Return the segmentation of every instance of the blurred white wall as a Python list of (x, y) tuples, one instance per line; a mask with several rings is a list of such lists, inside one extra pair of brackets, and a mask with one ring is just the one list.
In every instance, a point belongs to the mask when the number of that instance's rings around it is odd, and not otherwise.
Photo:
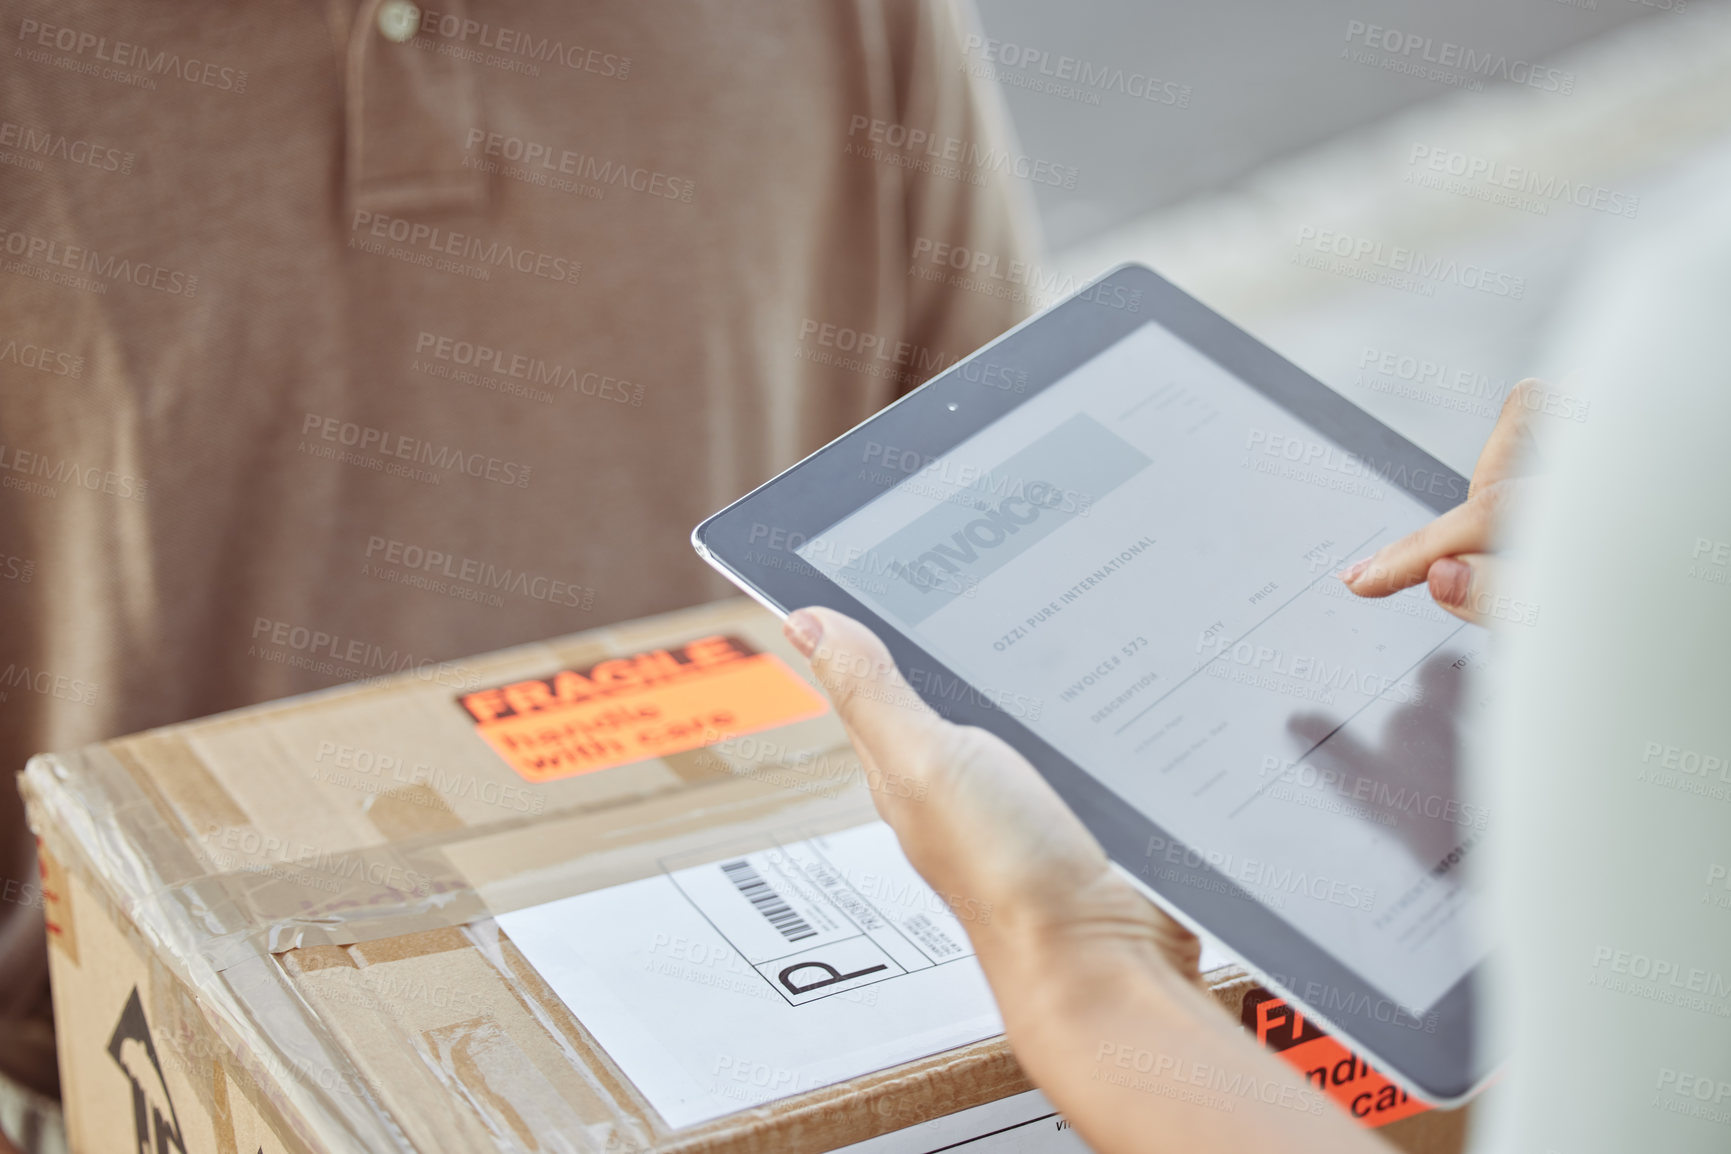
[[(1077, 169), (1074, 185), (1038, 184), (1034, 190), (1052, 244), (1066, 249), (1177, 200), (1205, 193), (1270, 162), (1452, 91), (1451, 83), (1474, 82), (1494, 89), (1498, 58), (1547, 66), (1557, 54), (1629, 22), (1664, 17), (1701, 0), (1192, 0), (978, 0), (984, 43), (969, 44), (969, 65), (997, 78), (1030, 153)], [(1359, 52), (1372, 27), (1401, 36), (1403, 52)], [(1426, 77), (1400, 65), (1421, 63), (1430, 57), (1463, 56), (1451, 74)], [(1151, 93), (1138, 77), (1158, 80)]]
[[(1572, 370), (1565, 349), (1547, 350), (1544, 336), (1598, 247), (1635, 237), (1646, 222), (1673, 216), (1728, 191), (1689, 176), (1731, 147), (1731, 3), (1689, 3), (1682, 12), (1598, 0), (1601, 31), (1541, 60), (1548, 79), (1567, 78), (1569, 91), (1497, 82), (1475, 92), (1402, 75), (1397, 80), (1431, 88), (1429, 96), (1170, 204), (1163, 204), (1079, 242), (1055, 246), (1048, 265), (1032, 275), (1052, 300), (1096, 273), (1128, 259), (1150, 265), (1460, 470), (1469, 471), (1506, 389), (1525, 375), (1563, 381)], [(1032, 96), (1009, 89), (1023, 150), (1037, 156), (1044, 140), (1022, 108)], [(1321, 80), (1319, 89), (1291, 88), (1292, 121), (1315, 127), (1306, 103), (1336, 98)], [(1458, 33), (1491, 51), (1506, 47), (1488, 30)], [(1335, 61), (1354, 81), (1375, 70), (1359, 62)], [(1048, 199), (1042, 206), (1051, 241), (1062, 239)], [(1307, 25), (1345, 26), (1312, 14)], [(1443, 53), (1434, 41), (1413, 55)], [(1572, 9), (1564, 14), (1586, 20), (1595, 13)]]

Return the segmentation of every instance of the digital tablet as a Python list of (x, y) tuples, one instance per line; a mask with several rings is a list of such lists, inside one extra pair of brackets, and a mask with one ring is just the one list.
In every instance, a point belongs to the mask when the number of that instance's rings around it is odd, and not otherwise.
[(1476, 976), (1488, 950), (1462, 866), (1487, 835), (1488, 814), (1457, 796), (1457, 765), (1467, 672), (1486, 649), (1486, 634), (1435, 607), (1423, 586), (1379, 601), (1352, 596), (1336, 571), (1465, 500), (1467, 480), (1145, 267), (1121, 267), (988, 345), (698, 526), (692, 537), (699, 554), (777, 614), (816, 604), (848, 614), (879, 633), (913, 688), (943, 716), (995, 732), (1029, 759), (1143, 891), (1182, 922), (1220, 939), (1261, 977), (1415, 1093), (1438, 1104), (1462, 1100), (1484, 1080), (1496, 1060), (1475, 1023)]

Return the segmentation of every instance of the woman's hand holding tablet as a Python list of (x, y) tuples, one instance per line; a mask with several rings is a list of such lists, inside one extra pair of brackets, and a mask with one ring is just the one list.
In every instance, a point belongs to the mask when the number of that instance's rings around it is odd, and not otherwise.
[[(1219, 1011), (1197, 979), (1198, 939), (1148, 901), (1110, 863), (1099, 844), (1026, 759), (992, 733), (944, 721), (907, 686), (880, 640), (853, 619), (823, 608), (792, 613), (785, 630), (828, 692), (873, 784), (874, 800), (916, 869), (954, 907), (985, 911), (965, 924), (1000, 1008), (1009, 1041), (1023, 1069), (1097, 1150), (1366, 1152), (1384, 1149)], [(1206, 1086), (1254, 1087), (1253, 1093), (1219, 1095)], [(1232, 1103), (1232, 1110), (1195, 1109), (1211, 1100)]]
[[(938, 803), (905, 817), (938, 831), (905, 848), (936, 884), (1004, 885), (1005, 910), (1041, 909), (1044, 896), (1097, 885), (1108, 910), (1125, 878), (1181, 924), (1209, 931), (1279, 990), (1425, 1097), (1446, 1102), (1467, 1095), (1495, 1064), (1474, 1034), (1474, 974), (1489, 949), (1476, 931), (1477, 898), (1459, 867), (1488, 836), (1488, 816), (1455, 793), (1457, 729), (1485, 636), (1414, 589), (1372, 601), (1353, 596), (1333, 575), (1346, 563), (1399, 542), (1467, 499), (1466, 480), (1146, 269), (1129, 265), (1019, 327), (697, 527), (698, 551), (771, 609), (829, 608), (824, 627), (860, 647), (874, 634), (928, 714), (895, 707), (934, 750), (995, 768), (978, 810), (1004, 826), (1002, 843), (941, 824)], [(1120, 924), (1148, 950), (1175, 937), (1150, 910)], [(1053, 863), (1004, 860), (1016, 831), (1039, 832)], [(984, 731), (958, 740), (940, 720)], [(861, 753), (889, 748), (859, 733)]]

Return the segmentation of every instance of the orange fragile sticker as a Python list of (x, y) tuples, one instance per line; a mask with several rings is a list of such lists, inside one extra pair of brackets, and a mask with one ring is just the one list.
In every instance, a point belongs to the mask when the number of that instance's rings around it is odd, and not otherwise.
[[(45, 846), (41, 838), (36, 837), (39, 881), (38, 899), (44, 914), (45, 925), (50, 945), (64, 951), (73, 965), (79, 964), (76, 924), (72, 919), (70, 881), (65, 870)], [(26, 893), (23, 904), (36, 904), (31, 902)]]
[(592, 666), (464, 694), (456, 699), (476, 722), (477, 731), (505, 761), (527, 781), (539, 783), (695, 749), (730, 737), (780, 726), (817, 716), (829, 709), (826, 700), (776, 656), (759, 652), (739, 637), (715, 635), (676, 646), (601, 661)]
[(1432, 1109), (1429, 1105), (1413, 1097), (1316, 1025), (1297, 1007), (1259, 988), (1246, 995), (1241, 1013), (1242, 1024), (1255, 1033), (1258, 1039), (1300, 1072), (1310, 1087), (1328, 1096), (1367, 1127), (1378, 1127)]

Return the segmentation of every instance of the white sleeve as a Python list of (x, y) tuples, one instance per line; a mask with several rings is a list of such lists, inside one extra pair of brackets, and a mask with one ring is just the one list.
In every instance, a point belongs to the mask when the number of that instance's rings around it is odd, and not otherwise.
[(1486, 873), (1503, 947), (1490, 1018), (1509, 1034), (1515, 1057), (1507, 1077), (1486, 1096), (1472, 1150), (1512, 1154), (1638, 1151), (1690, 1154), (1731, 1150), (1731, 680), (1731, 241), (1724, 170), (1698, 200), (1711, 214), (1665, 221), (1588, 281), (1588, 301), (1560, 343), (1577, 365), (1588, 407), (1581, 419), (1541, 418), (1548, 489), (1512, 530), (1514, 594), (1539, 606), (1534, 627), (1509, 626), (1499, 638), (1494, 713), (1475, 773), (1497, 834)]

